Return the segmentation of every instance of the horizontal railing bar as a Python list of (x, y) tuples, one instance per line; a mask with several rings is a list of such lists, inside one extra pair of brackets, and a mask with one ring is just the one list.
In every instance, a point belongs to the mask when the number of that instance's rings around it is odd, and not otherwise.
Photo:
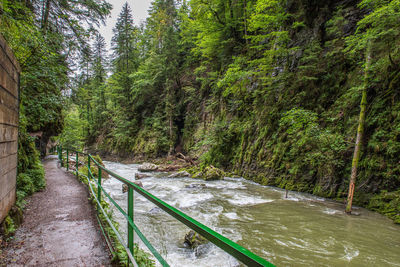
[[(165, 260), (151, 244), (147, 239), (141, 232), (139, 229), (127, 214), (104, 189), (95, 179), (94, 178), (93, 181), (98, 186), (107, 197), (121, 213), (132, 227), (133, 227), (135, 231), (139, 237), (152, 253), (161, 264), (165, 267), (169, 267), (169, 265)], [(87, 170), (92, 178), (93, 178), (93, 174), (92, 174), (91, 170)]]

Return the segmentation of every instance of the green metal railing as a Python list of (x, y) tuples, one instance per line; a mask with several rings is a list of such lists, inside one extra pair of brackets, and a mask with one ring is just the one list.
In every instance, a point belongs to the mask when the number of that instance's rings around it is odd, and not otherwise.
[[(89, 154), (77, 151), (65, 149), (66, 153), (66, 169), (69, 170), (69, 153), (75, 153), (76, 175), (82, 175), (88, 180), (88, 184), (93, 197), (97, 204), (98, 211), (104, 215), (109, 225), (115, 233), (119, 241), (124, 247), (128, 255), (129, 261), (135, 266), (137, 266), (134, 256), (134, 231), (143, 242), (162, 266), (169, 266), (165, 260), (150, 243), (138, 228), (134, 222), (134, 190), (138, 193), (173, 217), (187, 226), (246, 265), (251, 266), (274, 266), (274, 265), (227, 238), (207, 227), (184, 213), (161, 200), (137, 185), (115, 173), (105, 168), (100, 164)], [(128, 189), (127, 211), (123, 210), (105, 190), (102, 186), (102, 171), (107, 173), (112, 177), (127, 185)], [(127, 246), (113, 225), (111, 220), (101, 205), (102, 192), (109, 200), (123, 215), (126, 219), (128, 228), (127, 237)], [(87, 158), (87, 164), (88, 170), (87, 174), (79, 173), (78, 169), (79, 165), (79, 154)], [(57, 147), (58, 157), (62, 167), (64, 166), (63, 157), (64, 149), (61, 147)], [(93, 174), (90, 167), (92, 162), (94, 163), (93, 167), (97, 167), (98, 172), (97, 179)], [(94, 182), (97, 187), (97, 194), (93, 188), (91, 182)], [(106, 237), (107, 244), (111, 250), (113, 249)], [(99, 219), (100, 226), (104, 235), (103, 227)]]

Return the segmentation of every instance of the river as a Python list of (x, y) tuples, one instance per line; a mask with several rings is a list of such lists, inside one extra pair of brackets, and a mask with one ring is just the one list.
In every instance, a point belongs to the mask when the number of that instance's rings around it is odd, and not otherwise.
[[(241, 178), (228, 178), (218, 181), (205, 182), (197, 179), (183, 178), (167, 178), (167, 173), (150, 173), (151, 177), (140, 180), (146, 190), (204, 224), (278, 266), (400, 266), (400, 227), (385, 217), (362, 208), (356, 208), (360, 216), (349, 216), (343, 213), (343, 205), (332, 201), (306, 194), (290, 192), (286, 199), (284, 190), (260, 185)], [(190, 229), (136, 193), (134, 216), (135, 223), (171, 266), (214, 266), (238, 266), (238, 262), (222, 250), (213, 245), (206, 245), (197, 253), (183, 246), (183, 238)], [(127, 193), (122, 193), (122, 184), (115, 179), (107, 179), (103, 184), (106, 191), (126, 210)], [(132, 181), (139, 165), (133, 164), (124, 164), (104, 161), (105, 167)], [(121, 225), (121, 230), (126, 233), (126, 222), (121, 214), (115, 210), (114, 217)], [(188, 189), (194, 183), (207, 185)], [(135, 242), (140, 239), (135, 236)]]

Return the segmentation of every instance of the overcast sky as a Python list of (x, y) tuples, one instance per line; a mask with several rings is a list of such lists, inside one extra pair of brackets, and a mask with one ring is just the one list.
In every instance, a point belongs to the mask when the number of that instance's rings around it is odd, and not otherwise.
[(108, 0), (108, 2), (112, 4), (113, 8), (111, 12), (111, 17), (108, 18), (106, 26), (101, 26), (99, 30), (102, 35), (105, 39), (107, 43), (108, 48), (110, 48), (111, 39), (113, 34), (112, 30), (115, 25), (118, 16), (121, 11), (122, 7), (125, 2), (129, 2), (128, 3), (132, 10), (134, 23), (137, 25), (139, 25), (141, 21), (145, 20), (148, 14), (148, 9), (150, 8), (150, 4), (153, 0)]

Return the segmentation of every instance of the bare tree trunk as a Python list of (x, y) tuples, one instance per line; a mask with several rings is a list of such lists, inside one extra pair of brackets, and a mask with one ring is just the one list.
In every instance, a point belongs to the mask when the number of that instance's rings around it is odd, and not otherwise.
[(367, 97), (368, 77), (371, 60), (370, 45), (369, 43), (368, 46), (366, 56), (366, 64), (364, 74), (364, 82), (362, 92), (362, 97), (360, 105), (360, 110), (359, 121), (356, 140), (355, 146), (352, 163), (352, 168), (349, 186), (348, 198), (345, 213), (351, 214), (352, 209), (352, 205), (355, 187), (355, 184), (357, 176), (357, 169), (360, 157), (361, 147), (362, 140), (364, 131), (365, 117), (367, 101)]
[(169, 119), (169, 132), (170, 142), (170, 146), (168, 155), (172, 155), (174, 148), (174, 144), (172, 140), (173, 140), (173, 127), (172, 114), (170, 114)]
[(243, 7), (244, 5), (244, 34), (246, 45), (248, 45), (247, 30), (247, 0), (244, 0)]
[(50, 10), (50, 8), (51, 0), (47, 0), (46, 3), (45, 7), (43, 11), (42, 22), (42, 28), (43, 32), (45, 32), (47, 31), (48, 21)]

